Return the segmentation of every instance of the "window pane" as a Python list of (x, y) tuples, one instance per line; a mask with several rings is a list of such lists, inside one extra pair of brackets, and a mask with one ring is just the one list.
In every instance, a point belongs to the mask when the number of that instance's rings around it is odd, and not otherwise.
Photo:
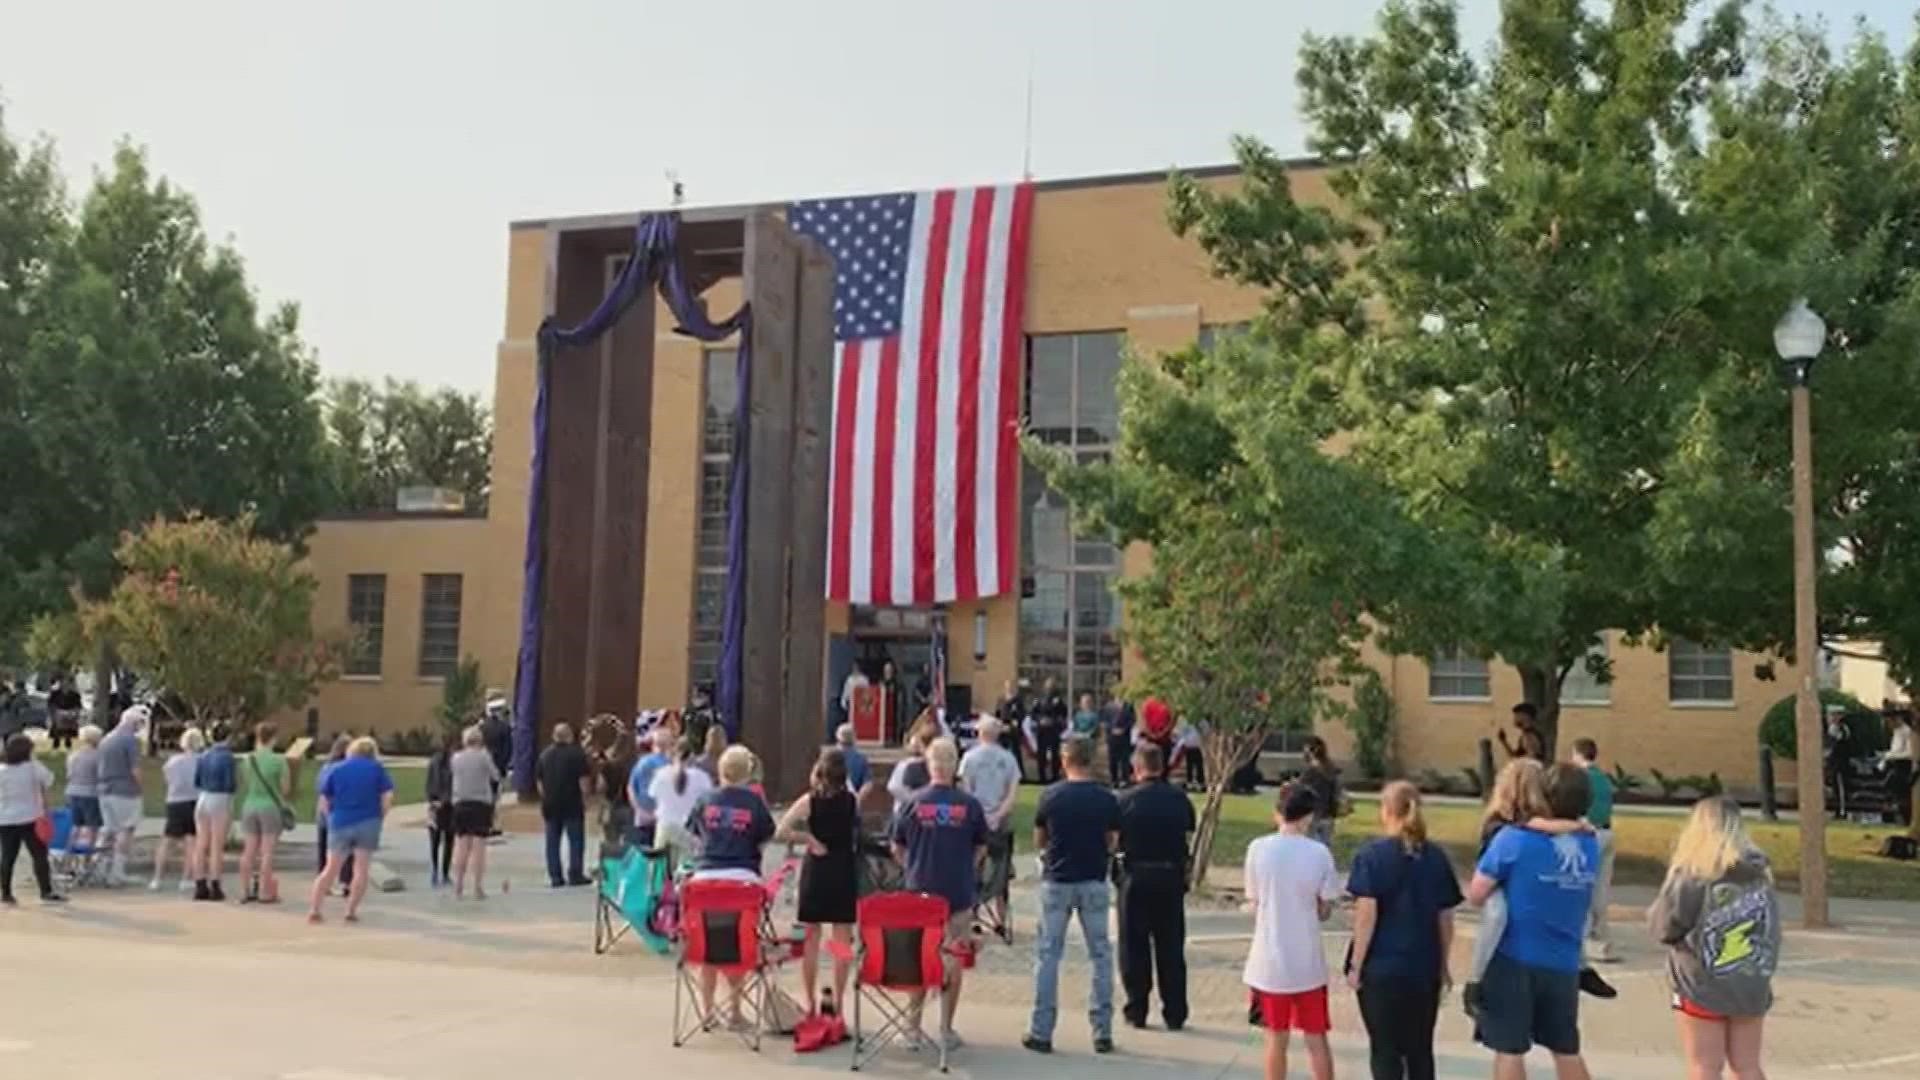
[(1077, 335), (1078, 401), (1076, 412), (1077, 445), (1110, 444), (1118, 440), (1118, 412), (1117, 383), (1121, 364), (1122, 336), (1115, 333)]
[(1022, 490), (1023, 546), (1029, 566), (1062, 569), (1071, 565), (1072, 553), (1069, 539), (1070, 513), (1065, 498), (1046, 486), (1039, 471), (1028, 464), (1024, 469)]
[(1669, 700), (1675, 702), (1729, 703), (1733, 701), (1732, 658), (1731, 649), (1719, 646), (1708, 646), (1682, 639), (1674, 639), (1669, 644)]
[(462, 578), (460, 574), (429, 574), (423, 576), (421, 633), (418, 672), (422, 677), (444, 677), (453, 673), (459, 663)]
[(1429, 663), (1429, 697), (1436, 699), (1459, 698), (1483, 699), (1490, 696), (1490, 676), (1486, 662), (1476, 657), (1463, 655), (1456, 651), (1433, 657)]
[(1108, 575), (1098, 572), (1080, 571), (1073, 575), (1074, 625), (1077, 630), (1111, 632), (1118, 628), (1118, 613), (1114, 595), (1110, 587)]
[(1574, 664), (1563, 681), (1561, 691), (1561, 701), (1578, 704), (1610, 704), (1610, 684), (1603, 683), (1589, 671), (1586, 657), (1596, 657), (1603, 661), (1609, 656), (1605, 644), (1592, 648), (1581, 661)]
[(347, 675), (368, 677), (381, 675), (384, 640), (384, 619), (386, 580), (385, 574), (355, 574), (348, 578), (348, 622), (355, 635), (352, 651), (347, 658), (344, 670)]
[(738, 388), (736, 376), (737, 351), (730, 349), (714, 349), (705, 352), (705, 369), (703, 427), (703, 454), (730, 456), (733, 443), (733, 420), (738, 401)]
[(1066, 444), (1071, 442), (1073, 422), (1072, 388), (1073, 378), (1073, 335), (1038, 335), (1029, 338), (1029, 357), (1026, 410), (1030, 429), (1035, 436), (1045, 441)]

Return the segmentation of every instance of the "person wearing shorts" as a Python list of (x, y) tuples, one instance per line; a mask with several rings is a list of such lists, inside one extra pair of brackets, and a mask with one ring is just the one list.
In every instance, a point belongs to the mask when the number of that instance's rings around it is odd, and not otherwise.
[(179, 890), (186, 893), (201, 876), (198, 872), (199, 854), (195, 833), (197, 794), (195, 779), (198, 758), (205, 747), (205, 737), (198, 728), (188, 728), (181, 734), (179, 751), (167, 759), (162, 770), (166, 790), (165, 817), (162, 842), (156, 847), (153, 873), (148, 890), (156, 892), (162, 888), (169, 849), (177, 846), (184, 856)]
[(86, 725), (78, 731), (78, 747), (70, 753), (67, 760), (65, 793), (67, 805), (71, 813), (73, 834), (71, 846), (84, 850), (93, 846), (104, 823), (99, 798), (99, 774), (98, 747), (103, 735), (102, 729), (93, 725)]
[[(905, 889), (944, 898), (949, 907), (939, 1036), (950, 1050), (961, 1045), (954, 1024), (962, 983), (963, 956), (972, 950), (972, 912), (977, 897), (976, 860), (985, 847), (988, 834), (987, 811), (972, 794), (955, 785), (961, 758), (952, 739), (940, 738), (925, 751), (930, 783), (919, 790), (893, 820), (890, 837), (894, 852), (905, 867)], [(909, 1011), (917, 1028), (925, 994), (916, 990)]]
[(371, 877), (370, 856), (379, 849), (382, 822), (393, 801), (393, 784), (390, 776), (377, 757), (377, 744), (371, 737), (361, 736), (350, 744), (346, 758), (332, 767), (321, 782), (320, 809), (327, 816), (329, 849), (326, 865), (316, 877), (311, 889), (308, 922), (315, 925), (323, 921), (322, 904), (349, 857), (359, 854), (362, 870), (352, 881), (347, 897), (346, 920), (355, 923)]
[[(1591, 831), (1549, 835), (1529, 829), (1505, 828), (1496, 834), (1480, 860), (1467, 893), (1468, 901), (1481, 906), (1498, 890), (1505, 894), (1508, 914), (1505, 930), (1480, 982), (1476, 1039), (1495, 1053), (1495, 1080), (1525, 1080), (1525, 1054), (1536, 1044), (1554, 1055), (1557, 1075), (1567, 1079), (1588, 1076), (1580, 1051), (1578, 1004), (1584, 939), (1600, 858), (1598, 844)], [(1585, 769), (1564, 763), (1551, 767), (1546, 778), (1547, 807), (1554, 821), (1576, 821), (1586, 813), (1591, 793)]]
[(471, 875), (475, 900), (485, 900), (484, 879), (487, 839), (493, 830), (494, 800), (501, 774), (485, 745), (484, 732), (476, 725), (462, 734), (462, 749), (453, 755), (450, 762), (454, 841), (453, 871), (456, 900), (464, 898), (469, 871)]
[(99, 752), (99, 791), (104, 836), (111, 849), (108, 882), (116, 886), (126, 884), (126, 871), (136, 830), (143, 815), (143, 808), (139, 769), (144, 732), (149, 721), (149, 711), (143, 706), (131, 706), (124, 711), (113, 733), (102, 740)]
[(225, 899), (221, 881), (223, 871), (225, 843), (231, 819), (233, 798), (237, 785), (237, 769), (224, 726), (216, 724), (213, 730), (213, 744), (197, 760), (195, 770), (195, 786), (197, 791), (195, 835), (200, 854), (194, 896), (195, 901), (221, 902)]
[(1321, 938), (1321, 927), (1343, 889), (1330, 849), (1310, 835), (1320, 805), (1314, 791), (1302, 784), (1283, 788), (1282, 801), (1276, 812), (1277, 831), (1249, 844), (1244, 862), (1245, 894), (1255, 911), (1254, 934), (1242, 976), (1250, 992), (1249, 1020), (1266, 1031), (1265, 1079), (1280, 1080), (1286, 1076), (1290, 1033), (1300, 1032), (1306, 1043), (1314, 1080), (1330, 1080), (1334, 1072), (1329, 1042), (1328, 975)]
[(291, 767), (285, 756), (272, 749), (277, 730), (272, 723), (260, 723), (254, 731), (254, 748), (247, 758), (242, 773), (245, 782), (239, 808), (243, 847), (240, 859), (240, 871), (245, 892), (243, 903), (278, 903), (280, 899), (274, 864), (278, 841), (286, 826), (284, 816), (291, 794)]

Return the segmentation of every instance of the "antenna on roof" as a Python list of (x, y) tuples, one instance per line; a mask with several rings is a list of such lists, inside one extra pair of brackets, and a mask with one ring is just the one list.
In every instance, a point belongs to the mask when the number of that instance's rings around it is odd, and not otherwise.
[(1030, 181), (1033, 177), (1032, 163), (1034, 82), (1032, 71), (1032, 61), (1030, 55), (1027, 73), (1025, 103), (1025, 120), (1023, 146), (1023, 165), (1022, 169), (1023, 179)]
[(670, 186), (671, 207), (678, 208), (684, 203), (684, 186), (679, 174), (676, 169), (667, 169), (664, 174)]

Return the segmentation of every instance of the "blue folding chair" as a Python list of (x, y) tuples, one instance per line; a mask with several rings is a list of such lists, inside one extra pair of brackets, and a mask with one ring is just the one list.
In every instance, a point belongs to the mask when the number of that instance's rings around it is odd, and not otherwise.
[(71, 810), (64, 806), (51, 811), (49, 816), (53, 826), (53, 837), (49, 853), (56, 875), (62, 879), (65, 888), (93, 885), (103, 885), (105, 881), (106, 861), (101, 851), (93, 843), (76, 844)]

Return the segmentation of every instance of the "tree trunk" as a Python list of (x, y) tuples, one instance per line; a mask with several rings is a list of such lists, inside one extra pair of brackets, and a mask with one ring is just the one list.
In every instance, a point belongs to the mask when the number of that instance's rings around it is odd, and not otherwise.
[(1202, 749), (1207, 769), (1207, 797), (1197, 822), (1191, 849), (1190, 870), (1190, 886), (1197, 890), (1205, 884), (1224, 800), (1234, 772), (1254, 755), (1264, 742), (1265, 730), (1255, 732), (1209, 732), (1204, 738)]
[(1545, 759), (1550, 762), (1557, 759), (1557, 741), (1560, 710), (1561, 673), (1558, 664), (1545, 667), (1522, 666), (1518, 668), (1526, 701), (1534, 704), (1538, 710), (1537, 726), (1542, 742)]
[(104, 731), (111, 731), (118, 719), (111, 711), (111, 694), (114, 672), (118, 666), (117, 653), (110, 642), (101, 641), (95, 651), (93, 670), (94, 680), (94, 692), (90, 721)]

